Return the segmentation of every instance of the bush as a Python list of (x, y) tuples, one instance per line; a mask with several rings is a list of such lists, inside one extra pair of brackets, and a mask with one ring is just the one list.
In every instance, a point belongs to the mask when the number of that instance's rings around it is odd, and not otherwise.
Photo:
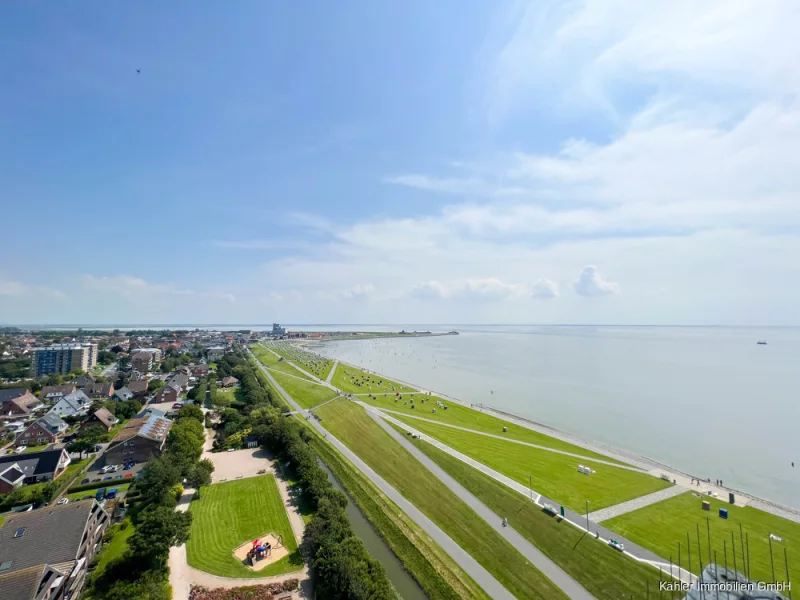
[(299, 579), (289, 579), (285, 581), (267, 584), (234, 588), (220, 588), (210, 589), (200, 586), (192, 587), (188, 600), (272, 600), (277, 594), (298, 589), (299, 585)]

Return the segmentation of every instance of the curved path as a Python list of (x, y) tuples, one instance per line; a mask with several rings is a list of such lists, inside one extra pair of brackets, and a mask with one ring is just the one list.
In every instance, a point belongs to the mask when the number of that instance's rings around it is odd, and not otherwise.
[[(438, 545), (494, 599), (512, 600), (514, 596), (471, 556), (466, 552), (432, 521), (374, 471), (344, 444), (324, 429), (317, 420), (312, 419), (309, 423), (332, 444), (402, 510), (428, 534)], [(287, 392), (285, 392), (271, 374), (256, 358), (256, 362), (275, 388), (291, 406), (302, 413), (302, 409)]]

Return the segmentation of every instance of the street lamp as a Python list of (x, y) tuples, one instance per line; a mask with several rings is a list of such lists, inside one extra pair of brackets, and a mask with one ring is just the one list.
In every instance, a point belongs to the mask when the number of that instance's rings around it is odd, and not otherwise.
[(589, 531), (589, 501), (587, 498), (586, 503), (586, 526), (587, 534)]

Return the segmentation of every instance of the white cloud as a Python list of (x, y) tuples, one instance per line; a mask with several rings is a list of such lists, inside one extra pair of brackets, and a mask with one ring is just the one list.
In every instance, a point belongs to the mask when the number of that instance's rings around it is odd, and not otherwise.
[(415, 284), (411, 290), (411, 295), (421, 299), (440, 298), (471, 299), (498, 300), (524, 298), (532, 295), (531, 289), (527, 285), (508, 283), (495, 278), (469, 278), (461, 281), (442, 282), (433, 280), (423, 281)]
[(4, 280), (0, 279), (0, 296), (12, 297), (49, 296), (47, 297), (62, 298), (66, 295), (60, 290), (46, 286), (26, 284), (15, 280)]
[(157, 301), (171, 298), (190, 297), (202, 299), (221, 300), (227, 303), (236, 303), (236, 297), (230, 292), (215, 290), (197, 291), (171, 283), (154, 283), (138, 277), (126, 275), (104, 276), (95, 276), (85, 273), (81, 278), (84, 286), (96, 292), (113, 294), (122, 296), (133, 301)]
[(553, 298), (559, 295), (558, 287), (557, 283), (548, 279), (540, 278), (535, 281), (531, 288), (531, 295), (537, 298)]
[(367, 299), (374, 295), (376, 289), (374, 285), (370, 283), (365, 284), (358, 284), (350, 288), (339, 291), (338, 296), (343, 299), (348, 300), (353, 300), (362, 301)]
[(604, 279), (597, 271), (596, 267), (592, 265), (587, 265), (582, 270), (578, 278), (573, 284), (573, 288), (577, 294), (584, 296), (600, 296), (612, 294), (616, 294), (620, 291), (618, 284)]

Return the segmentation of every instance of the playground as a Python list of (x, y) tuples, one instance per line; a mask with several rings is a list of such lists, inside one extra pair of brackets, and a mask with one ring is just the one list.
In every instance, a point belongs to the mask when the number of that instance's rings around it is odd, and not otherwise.
[(261, 536), (251, 542), (246, 542), (234, 550), (234, 557), (245, 565), (254, 571), (260, 571), (269, 565), (288, 555), (289, 553), (288, 549), (284, 546), (282, 536), (279, 534), (268, 533)]
[[(281, 498), (274, 476), (264, 475), (215, 484), (202, 488), (200, 498), (192, 501), (188, 509), (193, 516), (190, 538), (186, 545), (187, 561), (190, 566), (213, 575), (235, 578), (256, 578), (286, 573), (302, 569), (303, 561), (299, 554), (286, 509)], [(253, 542), (258, 540), (264, 550), (260, 560), (255, 556), (251, 568), (247, 555), (253, 548)], [(265, 546), (270, 543), (269, 553)]]

